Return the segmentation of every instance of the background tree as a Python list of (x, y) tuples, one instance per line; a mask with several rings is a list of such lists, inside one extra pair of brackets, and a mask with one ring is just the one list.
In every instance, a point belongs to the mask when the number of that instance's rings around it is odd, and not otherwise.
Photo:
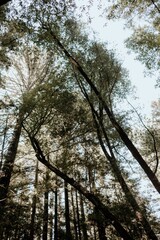
[[(159, 58), (160, 50), (160, 40), (159, 36), (160, 30), (159, 26), (160, 16), (160, 5), (158, 0), (150, 1), (138, 1), (114, 1), (110, 8), (106, 11), (109, 19), (123, 18), (126, 20), (127, 26), (133, 30), (133, 34), (128, 39), (126, 42), (127, 47), (131, 49), (137, 53), (138, 59), (144, 63), (146, 67), (150, 70), (150, 72), (154, 74), (156, 70), (159, 74), (160, 64)], [(143, 20), (139, 26), (137, 23), (139, 19)], [(157, 83), (159, 87), (159, 75)]]

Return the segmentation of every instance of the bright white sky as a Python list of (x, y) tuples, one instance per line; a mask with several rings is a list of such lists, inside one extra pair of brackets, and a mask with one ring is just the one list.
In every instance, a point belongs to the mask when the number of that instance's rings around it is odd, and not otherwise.
[[(136, 55), (132, 52), (128, 53), (129, 50), (125, 47), (124, 41), (131, 35), (131, 30), (124, 28), (124, 21), (122, 20), (113, 21), (109, 21), (105, 18), (105, 14), (103, 12), (101, 18), (99, 15), (101, 14), (101, 10), (98, 11), (97, 6), (97, 0), (94, 0), (94, 6), (89, 10), (89, 14), (92, 20), (90, 24), (87, 23), (87, 27), (90, 26), (97, 33), (97, 37), (101, 40), (107, 42), (110, 49), (114, 49), (118, 57), (122, 62), (124, 67), (129, 71), (129, 77), (132, 83), (136, 88), (136, 94), (135, 94), (138, 99), (133, 102), (132, 98), (132, 105), (137, 108), (141, 108), (141, 112), (149, 116), (151, 112), (151, 102), (160, 98), (160, 90), (155, 88), (156, 81), (156, 77), (144, 76), (145, 67), (138, 61), (134, 59)], [(87, 5), (88, 1), (81, 0), (77, 2), (78, 6)], [(87, 21), (87, 15), (84, 10), (81, 18), (84, 22)], [(103, 0), (101, 1), (103, 4)]]

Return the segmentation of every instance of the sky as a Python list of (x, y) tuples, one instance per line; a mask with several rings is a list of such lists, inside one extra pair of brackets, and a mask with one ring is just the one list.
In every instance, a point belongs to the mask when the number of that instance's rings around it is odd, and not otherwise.
[[(160, 96), (160, 90), (157, 88), (155, 88), (156, 80), (156, 76), (145, 76), (144, 71), (146, 70), (143, 64), (139, 61), (135, 59), (136, 55), (125, 47), (124, 41), (131, 35), (132, 31), (128, 28), (124, 28), (125, 22), (124, 20), (108, 21), (105, 16), (105, 13), (102, 13), (97, 7), (97, 0), (94, 0), (93, 7), (89, 9), (89, 14), (91, 17), (91, 21), (92, 22), (88, 23), (88, 18), (86, 12), (87, 10), (82, 12), (82, 21), (87, 22), (87, 26), (94, 30), (96, 33), (96, 37), (102, 41), (108, 42), (108, 49), (114, 49), (118, 58), (122, 62), (122, 66), (128, 70), (129, 74), (129, 78), (134, 86), (136, 91), (135, 96), (136, 99), (134, 101), (129, 98), (128, 101), (132, 101), (132, 105), (136, 108), (140, 109), (139, 111), (147, 117), (151, 115), (151, 105), (152, 101), (157, 100)], [(79, 7), (87, 3), (89, 4), (89, 1), (79, 0), (81, 1), (77, 1)], [(103, 3), (104, 0), (100, 1)]]

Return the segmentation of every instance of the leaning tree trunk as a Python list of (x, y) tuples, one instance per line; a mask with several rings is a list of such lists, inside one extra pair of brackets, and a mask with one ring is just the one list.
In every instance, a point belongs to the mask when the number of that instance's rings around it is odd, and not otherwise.
[[(98, 115), (97, 115), (95, 110), (94, 110), (93, 106), (90, 101), (90, 105), (92, 109), (93, 117), (95, 125), (97, 132), (98, 138), (102, 149), (111, 166), (112, 170), (120, 185), (125, 195), (127, 201), (129, 202), (133, 209), (135, 214), (135, 216), (139, 222), (143, 227), (149, 239), (154, 240), (158, 240), (158, 239), (155, 234), (146, 218), (146, 217), (142, 211), (141, 210), (136, 200), (130, 190), (122, 175), (122, 174), (118, 166), (117, 161), (112, 150), (107, 134), (104, 127), (102, 119), (99, 119)], [(106, 140), (104, 145), (104, 143), (103, 142), (101, 130), (102, 130), (105, 140)], [(109, 155), (106, 149), (105, 144), (106, 144), (109, 150), (111, 155)], [(140, 216), (139, 218), (136, 216)], [(98, 122), (97, 120), (98, 118)]]
[(54, 166), (49, 163), (46, 159), (42, 151), (38, 141), (33, 137), (29, 136), (31, 141), (32, 146), (35, 151), (37, 157), (39, 161), (47, 167), (58, 176), (60, 177), (72, 186), (91, 202), (104, 216), (107, 220), (109, 220), (111, 225), (115, 228), (119, 235), (119, 236), (123, 238), (123, 240), (133, 240), (133, 239), (121, 224), (117, 219), (110, 211), (108, 207), (102, 203), (98, 197), (94, 194), (90, 192), (85, 188), (83, 187), (77, 182), (72, 178), (68, 177), (65, 173), (62, 172)]
[(115, 118), (114, 114), (110, 110), (106, 102), (101, 95), (101, 94), (93, 82), (89, 77), (83, 68), (79, 63), (67, 50), (57, 37), (55, 33), (50, 29), (47, 28), (48, 33), (53, 37), (53, 39), (57, 45), (69, 60), (73, 66), (80, 74), (95, 94), (97, 98), (102, 105), (110, 121), (124, 143), (133, 156), (142, 168), (152, 183), (156, 190), (160, 193), (160, 183), (154, 172), (152, 171), (141, 155), (138, 150), (129, 138), (125, 131), (123, 129), (119, 124)]
[(16, 122), (10, 143), (8, 149), (8, 150), (5, 156), (5, 160), (1, 170), (0, 181), (0, 237), (2, 236), (3, 226), (3, 217), (5, 218), (4, 213), (5, 215), (5, 206), (10, 182), (14, 164), (17, 152), (19, 140), (20, 138), (22, 126), (22, 117), (20, 113), (19, 116)]
[[(155, 234), (146, 218), (146, 217), (141, 210), (136, 200), (130, 190), (124, 179), (120, 170), (118, 166), (117, 161), (112, 150), (109, 139), (106, 132), (103, 121), (103, 106), (101, 103), (100, 108), (100, 114), (98, 114), (90, 100), (89, 96), (81, 83), (79, 83), (80, 88), (87, 100), (92, 112), (93, 119), (97, 133), (98, 138), (100, 143), (100, 145), (106, 157), (110, 163), (113, 172), (115, 176), (119, 182), (121, 187), (124, 192), (126, 199), (130, 204), (134, 210), (135, 216), (138, 221), (143, 227), (149, 239), (155, 240), (159, 240), (158, 239)], [(105, 146), (106, 144), (110, 154), (108, 152)], [(104, 143), (103, 137), (105, 140), (105, 145)]]

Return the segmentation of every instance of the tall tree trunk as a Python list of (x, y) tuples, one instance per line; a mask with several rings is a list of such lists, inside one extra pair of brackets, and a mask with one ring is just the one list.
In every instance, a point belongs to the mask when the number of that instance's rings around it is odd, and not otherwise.
[(48, 185), (49, 177), (49, 173), (48, 168), (46, 168), (46, 172), (45, 185), (44, 201), (44, 205), (43, 220), (43, 232), (42, 236), (43, 234), (42, 238), (43, 240), (47, 240), (48, 238), (48, 208), (49, 194)]
[(51, 210), (50, 214), (49, 215), (49, 240), (52, 240), (53, 238), (53, 234), (54, 224), (53, 226), (54, 213), (53, 215), (54, 209), (53, 210), (54, 206), (54, 199), (53, 195), (55, 193), (52, 193), (52, 195), (50, 197), (50, 202), (49, 207)]
[(0, 237), (2, 236), (3, 226), (3, 217), (5, 218), (4, 214), (5, 212), (5, 207), (8, 191), (11, 177), (13, 170), (14, 162), (16, 157), (18, 145), (22, 127), (22, 118), (20, 113), (18, 118), (12, 135), (12, 138), (9, 145), (7, 153), (5, 156), (5, 160), (3, 165), (2, 167), (0, 179)]
[(81, 222), (82, 226), (83, 238), (83, 240), (88, 240), (87, 229), (86, 221), (85, 216), (84, 207), (83, 198), (81, 194), (80, 195), (80, 199), (81, 213), (81, 220), (82, 224)]
[(52, 240), (53, 238), (53, 226), (54, 228), (53, 221), (53, 215), (51, 212), (49, 219), (50, 228), (49, 229), (49, 239)]
[(35, 176), (34, 189), (35, 192), (33, 196), (32, 203), (32, 209), (31, 216), (30, 231), (30, 240), (34, 240), (35, 223), (36, 210), (37, 198), (37, 193), (38, 177), (38, 160), (37, 160), (35, 172)]
[(55, 196), (55, 211), (54, 216), (55, 214), (54, 219), (54, 239), (56, 240), (57, 239), (58, 240), (58, 197), (57, 182), (57, 178), (56, 176), (56, 181)]
[(94, 235), (94, 240), (97, 240), (96, 227), (95, 223), (93, 227)]
[(95, 208), (95, 212), (94, 210), (95, 215), (95, 219), (97, 224), (99, 237), (99, 240), (107, 240), (107, 238), (105, 232), (105, 225), (104, 220), (102, 215), (99, 211), (99, 210)]
[(74, 202), (73, 191), (74, 191), (72, 188), (71, 193), (71, 199), (72, 203), (73, 215), (74, 229), (75, 235), (75, 240), (78, 240), (79, 239), (78, 236), (77, 221), (76, 213), (75, 208)]
[(76, 206), (77, 220), (78, 232), (79, 236), (79, 240), (82, 240), (81, 228), (80, 219), (79, 206), (78, 197), (78, 193), (76, 190)]
[(79, 63), (67, 50), (59, 40), (56, 35), (51, 29), (47, 29), (50, 34), (57, 45), (62, 51), (66, 56), (74, 67), (81, 75), (85, 80), (95, 94), (102, 105), (105, 111), (109, 118), (111, 123), (118, 133), (120, 137), (131, 153), (134, 158), (135, 158), (146, 174), (152, 183), (156, 190), (160, 193), (160, 183), (158, 179), (154, 173), (150, 168), (143, 158), (126, 133), (123, 129), (119, 124), (115, 118), (115, 117), (112, 112), (109, 108), (105, 101), (102, 97), (101, 94), (95, 85), (92, 81)]
[(69, 205), (68, 190), (68, 185), (66, 181), (64, 181), (64, 185), (65, 199), (65, 216), (66, 232), (66, 240), (72, 240), (72, 237), (70, 225), (70, 214)]
[(7, 117), (4, 129), (3, 139), (2, 144), (1, 153), (0, 166), (0, 171), (1, 169), (3, 164), (4, 150), (6, 141), (7, 129), (8, 121), (8, 117)]

